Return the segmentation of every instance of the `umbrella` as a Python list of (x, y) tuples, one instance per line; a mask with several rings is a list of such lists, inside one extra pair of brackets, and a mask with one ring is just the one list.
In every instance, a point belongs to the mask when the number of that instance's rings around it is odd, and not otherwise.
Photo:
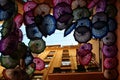
[(91, 38), (91, 32), (89, 28), (85, 26), (79, 26), (79, 27), (75, 29), (74, 33), (74, 37), (76, 41), (78, 41), (80, 43), (84, 43), (88, 42)]
[(119, 74), (118, 75), (118, 70), (114, 69), (105, 69), (104, 72), (104, 77), (109, 80), (116, 80), (117, 79)]
[(45, 47), (46, 49), (46, 44), (44, 40), (42, 39), (37, 39), (35, 40), (30, 40), (29, 44), (28, 45), (31, 51), (31, 52), (39, 54), (44, 51)]
[(117, 67), (118, 63), (118, 61), (116, 57), (112, 57), (114, 58), (105, 58), (104, 63), (105, 70), (106, 69), (115, 69)]
[(6, 68), (8, 69), (9, 68), (14, 68), (19, 64), (19, 60), (16, 60), (12, 58), (8, 55), (1, 55), (1, 65)]
[(35, 71), (35, 67), (36, 67), (35, 63), (33, 63), (29, 64), (26, 68), (26, 73), (31, 76), (34, 72)]
[(100, 39), (107, 35), (108, 31), (108, 27), (106, 22), (102, 21), (98, 21), (94, 23), (92, 27), (92, 34), (95, 38), (99, 38)]
[(115, 18), (115, 16), (116, 16), (118, 11), (117, 10), (117, 9), (114, 5), (110, 4), (112, 5), (108, 5), (105, 11), (105, 13), (109, 16), (107, 17)]
[(70, 34), (76, 27), (77, 23), (74, 23), (72, 24), (68, 27), (65, 29), (64, 33), (64, 37)]
[(33, 1), (27, 1), (23, 6), (24, 13), (25, 12), (27, 12), (35, 9), (37, 5), (38, 4)]
[(28, 11), (23, 14), (24, 18), (24, 23), (26, 26), (31, 24), (35, 23), (35, 18), (32, 10), (30, 11)]
[(91, 14), (90, 13), (89, 9), (85, 7), (77, 7), (77, 8), (73, 10), (73, 14), (74, 18), (75, 21), (82, 18), (89, 17), (90, 17)]
[(68, 4), (71, 5), (72, 1), (73, 0), (51, 0), (53, 1), (53, 5), (56, 6), (58, 4), (63, 2)]
[(42, 37), (42, 33), (41, 33), (36, 25), (37, 24), (32, 24), (26, 27), (26, 33), (28, 38), (31, 39), (41, 39)]
[(116, 46), (114, 45), (110, 46), (104, 45), (102, 49), (102, 51), (105, 57), (111, 58), (116, 56), (117, 55), (117, 51), (118, 51)]
[(108, 18), (108, 23), (109, 31), (115, 31), (117, 28), (117, 23), (115, 19), (113, 18)]
[(27, 52), (27, 47), (23, 42), (19, 42), (17, 48), (16, 46), (16, 50), (14, 50), (14, 51), (11, 55), (10, 53), (10, 57), (14, 58), (12, 59), (21, 60), (19, 59), (24, 58)]
[[(68, 13), (62, 15), (56, 20), (62, 23), (69, 24), (70, 24), (73, 20), (73, 15), (71, 14), (66, 14)], [(69, 22), (70, 22), (70, 23), (69, 23)]]
[(72, 10), (70, 5), (66, 3), (63, 2), (58, 4), (53, 8), (53, 14), (56, 20), (57, 19), (62, 15), (65, 14), (72, 14)]
[(50, 15), (46, 15), (43, 20), (42, 26), (41, 27), (39, 26), (40, 31), (48, 35), (50, 35), (54, 33), (56, 28), (56, 18), (55, 20), (54, 16)]
[(22, 14), (18, 13), (14, 18), (15, 26), (18, 28), (20, 28), (23, 22), (23, 18)]
[(94, 15), (93, 15), (92, 19), (92, 23), (94, 23), (98, 21), (103, 21), (107, 22), (108, 19), (106, 14), (103, 12), (99, 12), (97, 13)]
[(104, 44), (109, 46), (115, 44), (116, 40), (116, 37), (115, 33), (111, 32), (110, 33), (109, 31), (105, 37), (104, 36), (102, 40)]
[[(84, 52), (86, 53), (86, 51), (88, 52), (87, 53), (86, 55), (79, 56), (79, 60), (80, 64), (86, 66), (84, 65), (88, 65), (92, 58), (92, 53), (88, 51), (86, 50)], [(83, 54), (84, 54), (83, 52), (82, 55)]]
[(43, 3), (41, 4), (40, 4), (35, 8), (34, 13), (35, 16), (39, 15), (44, 16), (49, 14), (50, 12), (50, 6), (47, 4)]
[[(2, 21), (2, 20), (6, 20), (13, 16), (13, 14), (15, 14), (17, 12), (16, 5), (15, 5), (15, 2), (9, 0), (7, 0), (7, 2), (5, 2), (6, 0), (3, 1), (3, 0), (1, 0), (1, 2), (0, 2), (1, 6), (0, 6), (0, 21)], [(5, 3), (5, 4), (4, 3)], [(4, 4), (4, 5), (3, 5)]]
[(84, 43), (79, 47), (78, 51), (88, 50), (91, 51), (92, 49), (92, 44), (90, 43)]
[(92, 23), (90, 19), (88, 18), (80, 18), (82, 19), (78, 19), (77, 22), (76, 28), (80, 26), (85, 26), (89, 28), (93, 27), (92, 26)]
[(62, 22), (57, 21), (57, 25), (56, 29), (61, 30), (66, 29), (68, 26), (64, 23), (60, 23)]
[(33, 57), (31, 53), (33, 53), (28, 49), (30, 48), (28, 48), (24, 58), (25, 62), (26, 67), (27, 66), (30, 65), (33, 61)]
[(106, 8), (107, 4), (106, 5), (106, 0), (100, 0), (98, 4), (96, 6), (96, 12), (104, 12)]
[(37, 57), (34, 57), (33, 61), (36, 65), (36, 70), (39, 70), (40, 71), (44, 69), (45, 68), (45, 64), (43, 60)]

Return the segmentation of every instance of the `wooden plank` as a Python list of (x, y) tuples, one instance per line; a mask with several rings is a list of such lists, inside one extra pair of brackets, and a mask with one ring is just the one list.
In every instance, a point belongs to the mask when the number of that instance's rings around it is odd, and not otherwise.
[(104, 77), (102, 72), (90, 72), (88, 73), (65, 73), (61, 74), (59, 73), (53, 74), (49, 74), (48, 77), (49, 80), (106, 80)]

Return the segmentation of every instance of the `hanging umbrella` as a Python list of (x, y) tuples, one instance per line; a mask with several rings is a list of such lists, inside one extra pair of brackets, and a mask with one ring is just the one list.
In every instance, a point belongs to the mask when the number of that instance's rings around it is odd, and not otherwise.
[(109, 31), (105, 37), (104, 36), (102, 40), (104, 44), (109, 46), (115, 44), (116, 40), (116, 37), (115, 33), (111, 32), (110, 33)]
[(39, 54), (44, 51), (45, 47), (46, 49), (46, 44), (44, 40), (42, 39), (37, 39), (35, 40), (30, 40), (29, 44), (28, 45), (31, 51), (31, 52)]
[(60, 23), (62, 22), (57, 21), (57, 25), (56, 29), (61, 30), (66, 29), (68, 26), (64, 23)]
[[(48, 35), (50, 35), (54, 33), (56, 28), (56, 18), (55, 20), (54, 16), (50, 15), (46, 15), (43, 20), (42, 27), (39, 27), (41, 32), (46, 33)], [(42, 29), (43, 28), (45, 29)], [(46, 31), (43, 31), (44, 30)]]
[(10, 1), (6, 0), (8, 1), (4, 0), (5, 1), (1, 0), (0, 5), (1, 3), (0, 10), (0, 21), (9, 19), (9, 18), (13, 16), (13, 14), (15, 14), (17, 10), (16, 11), (16, 7), (15, 2), (8, 0)]
[(23, 14), (24, 18), (24, 23), (27, 27), (27, 25), (31, 25), (31, 24), (35, 23), (35, 18), (32, 10), (30, 11), (28, 11)]
[(2, 37), (5, 37), (9, 35), (10, 33), (10, 31), (11, 33), (13, 28), (14, 28), (13, 22), (13, 18), (8, 18), (10, 19), (5, 20), (2, 25), (1, 33)]
[(10, 57), (14, 58), (12, 59), (21, 60), (19, 59), (24, 58), (27, 52), (27, 47), (23, 42), (19, 42), (17, 48), (16, 46), (16, 50), (11, 54), (10, 53)]
[(114, 45), (110, 46), (104, 45), (102, 49), (104, 56), (110, 58), (115, 57), (117, 55), (117, 51), (118, 51), (116, 46)]
[(88, 42), (91, 38), (91, 32), (89, 28), (85, 26), (79, 26), (79, 27), (75, 29), (74, 36), (75, 40), (79, 42), (80, 43), (84, 43)]
[(70, 21), (70, 24), (73, 20), (73, 15), (71, 14), (67, 14), (67, 13), (62, 15), (56, 20), (62, 23), (69, 24)]
[(23, 18), (22, 14), (18, 13), (14, 18), (14, 21), (16, 28), (20, 28), (23, 22)]
[(45, 68), (45, 64), (43, 60), (37, 57), (34, 57), (33, 61), (36, 65), (36, 70), (39, 70), (40, 71), (44, 69)]
[(115, 18), (115, 16), (116, 16), (118, 11), (117, 10), (117, 9), (114, 5), (110, 4), (112, 5), (108, 5), (105, 11), (105, 13), (106, 13), (108, 17)]
[(99, 12), (97, 13), (94, 15), (93, 15), (92, 19), (92, 23), (94, 23), (98, 21), (103, 21), (107, 22), (108, 19), (106, 14), (103, 12)]
[(6, 68), (8, 69), (9, 68), (14, 68), (19, 64), (19, 60), (16, 60), (12, 58), (8, 55), (1, 55), (1, 65)]
[(77, 8), (73, 10), (73, 14), (74, 18), (75, 21), (82, 18), (88, 17), (89, 18), (91, 14), (90, 13), (89, 9), (85, 7), (77, 7)]
[(53, 14), (55, 18), (56, 19), (57, 19), (62, 15), (67, 13), (68, 14), (72, 14), (72, 10), (70, 5), (66, 3), (63, 2), (58, 4), (53, 8)]
[(13, 33), (10, 34), (6, 37), (0, 40), (0, 52), (4, 55), (8, 55), (13, 53), (17, 46), (19, 41), (19, 37), (20, 36), (16, 35), (17, 34), (13, 32)]
[(113, 18), (108, 18), (108, 23), (109, 31), (115, 31), (117, 28), (117, 23), (115, 19)]
[(12, 78), (12, 74), (14, 70), (15, 69), (4, 69), (2, 73), (4, 78), (7, 80), (11, 80)]
[(53, 5), (56, 6), (58, 4), (59, 4), (63, 2), (68, 4), (71, 5), (72, 1), (73, 0), (51, 0), (53, 1)]
[(92, 27), (92, 34), (95, 38), (99, 38), (100, 39), (107, 35), (108, 31), (108, 27), (106, 22), (102, 21), (98, 21), (94, 23)]
[(39, 4), (35, 9), (34, 12), (34, 16), (40, 15), (43, 16), (48, 15), (50, 12), (50, 6), (48, 4), (42, 3), (43, 4)]
[(9, 1), (7, 0), (0, 0), (0, 5), (3, 6)]
[(117, 67), (118, 63), (118, 61), (116, 57), (112, 57), (114, 58), (105, 58), (104, 63), (105, 70), (106, 69), (115, 69)]
[(84, 50), (92, 51), (90, 50), (92, 50), (92, 44), (90, 43), (84, 43), (79, 47), (78, 51), (80, 51), (80, 52)]
[(30, 77), (35, 71), (36, 66), (35, 63), (33, 63), (29, 64), (26, 68), (26, 72)]
[(92, 23), (90, 19), (88, 18), (80, 18), (82, 19), (78, 19), (77, 22), (76, 28), (80, 26), (85, 26), (89, 28), (93, 27), (92, 26)]
[(85, 66), (88, 65), (92, 58), (92, 53), (86, 50), (81, 54), (88, 53), (85, 55), (79, 56), (79, 60), (80, 64)]
[(25, 12), (27, 12), (32, 10), (36, 8), (37, 4), (36, 2), (32, 1), (27, 1), (23, 6), (24, 13)]
[(106, 8), (107, 5), (106, 2), (107, 4), (106, 0), (100, 0), (98, 4), (96, 6), (96, 12), (104, 12)]
[(68, 27), (65, 29), (64, 33), (64, 37), (70, 34), (76, 27), (77, 23), (74, 23), (72, 24)]
[(106, 0), (108, 5), (110, 4), (115, 5), (115, 4), (117, 0)]
[(34, 39), (41, 39), (43, 35), (42, 34), (39, 30), (37, 26), (35, 25), (37, 24), (32, 24), (26, 27), (26, 34), (28, 38), (33, 40)]
[(28, 47), (25, 57), (24, 55), (25, 64), (26, 66), (30, 65), (33, 61), (33, 58), (32, 53), (29, 49)]
[(87, 8), (91, 9), (92, 8), (96, 6), (99, 2), (101, 0), (90, 0), (90, 1), (87, 6)]
[(109, 80), (116, 80), (117, 79), (119, 74), (118, 75), (118, 70), (114, 69), (105, 69), (104, 73), (104, 77)]

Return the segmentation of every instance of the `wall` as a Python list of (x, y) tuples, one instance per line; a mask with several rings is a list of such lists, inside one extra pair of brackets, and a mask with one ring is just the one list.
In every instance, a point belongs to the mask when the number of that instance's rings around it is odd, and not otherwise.
[(117, 19), (118, 27), (117, 32), (116, 30), (117, 36), (117, 40), (118, 52), (118, 58), (119, 62), (118, 65), (119, 63), (118, 67), (119, 75), (118, 80), (120, 80), (120, 1), (118, 1), (116, 5), (118, 10), (118, 14), (116, 18)]

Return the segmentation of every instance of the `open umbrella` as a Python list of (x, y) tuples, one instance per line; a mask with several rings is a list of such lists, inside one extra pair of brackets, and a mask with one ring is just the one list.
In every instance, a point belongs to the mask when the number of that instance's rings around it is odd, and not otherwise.
[(110, 33), (109, 31), (105, 37), (104, 36), (102, 40), (104, 44), (109, 46), (115, 44), (116, 40), (116, 37), (115, 33), (111, 32)]
[(36, 65), (36, 70), (43, 70), (45, 68), (45, 64), (43, 60), (37, 57), (34, 57), (33, 61)]
[(37, 7), (37, 3), (33, 1), (27, 1), (23, 6), (23, 7), (24, 12), (27, 12), (32, 10), (35, 9), (36, 5)]
[(6, 68), (8, 69), (9, 68), (14, 68), (19, 64), (19, 60), (16, 60), (12, 58), (8, 55), (1, 55), (1, 65)]
[(82, 18), (88, 17), (89, 18), (91, 14), (90, 13), (89, 9), (85, 7), (77, 7), (77, 8), (73, 10), (73, 14), (74, 18), (75, 21)]
[(79, 26), (79, 27), (75, 29), (74, 33), (74, 37), (76, 41), (80, 43), (84, 43), (88, 42), (91, 38), (91, 31), (88, 27), (84, 26)]
[(92, 27), (92, 34), (95, 38), (99, 38), (100, 39), (107, 35), (108, 31), (108, 27), (106, 22), (102, 21), (98, 21), (94, 23)]
[(50, 6), (48, 4), (42, 3), (43, 4), (39, 4), (34, 10), (34, 16), (40, 15), (43, 16), (48, 15), (50, 12)]
[(71, 5), (72, 1), (73, 0), (51, 0), (53, 1), (53, 5), (56, 6), (58, 4), (63, 2), (68, 4)]
[(94, 15), (93, 15), (92, 19), (92, 23), (94, 23), (98, 21), (103, 21), (107, 22), (108, 18), (106, 14), (103, 12), (98, 12)]
[(104, 56), (110, 58), (115, 57), (117, 55), (117, 51), (118, 51), (116, 46), (114, 45), (110, 46), (104, 45), (102, 49)]
[(30, 40), (29, 44), (28, 45), (29, 49), (30, 47), (31, 52), (39, 54), (44, 51), (45, 47), (46, 49), (46, 44), (44, 40), (42, 39), (38, 39), (34, 40)]
[(72, 10), (70, 5), (66, 3), (63, 2), (58, 4), (53, 8), (53, 14), (55, 18), (56, 19), (57, 19), (62, 15), (67, 13), (68, 14), (72, 14)]
[(119, 75), (117, 70), (115, 69), (105, 69), (104, 73), (104, 77), (109, 80), (116, 80), (118, 78), (118, 74)]
[(108, 17), (115, 18), (115, 16), (116, 16), (118, 11), (117, 10), (117, 9), (114, 5), (110, 4), (112, 5), (108, 5), (105, 11), (105, 13), (106, 13)]
[(106, 69), (115, 69), (117, 67), (118, 63), (118, 61), (116, 57), (112, 57), (114, 58), (105, 58), (104, 63), (105, 70)]

